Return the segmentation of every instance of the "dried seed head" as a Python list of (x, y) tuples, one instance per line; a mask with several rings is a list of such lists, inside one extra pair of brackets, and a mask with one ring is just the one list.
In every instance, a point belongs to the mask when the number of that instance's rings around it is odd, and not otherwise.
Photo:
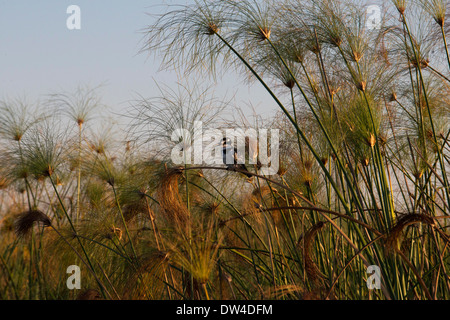
[(259, 34), (261, 42), (262, 41), (266, 40), (270, 38), (271, 32), (270, 28), (266, 27), (262, 28), (260, 26), (259, 30)]
[(62, 186), (63, 184), (63, 182), (57, 175), (56, 178), (55, 184), (58, 186)]
[(213, 22), (209, 22), (206, 29), (207, 29), (206, 34), (209, 35), (213, 35), (217, 33), (218, 33), (219, 29), (219, 27)]
[[(319, 222), (311, 227), (304, 236), (303, 243), (303, 248), (305, 264), (305, 270), (309, 279), (314, 285), (319, 286), (323, 282), (324, 276), (320, 271), (313, 259), (311, 250), (312, 248), (313, 242), (316, 236), (320, 230), (322, 230), (325, 225), (325, 222)], [(301, 243), (299, 240), (299, 244)]]
[(53, 166), (49, 165), (44, 169), (43, 173), (42, 171), (44, 177), (49, 177), (54, 173), (54, 169)]
[(305, 169), (310, 170), (311, 170), (311, 169), (313, 165), (313, 161), (311, 160), (306, 160), (304, 163), (304, 165)]
[(399, 250), (399, 241), (401, 237), (403, 231), (407, 226), (420, 223), (426, 224), (432, 226), (436, 225), (434, 219), (430, 216), (423, 214), (405, 214), (399, 218), (396, 224), (390, 231), (385, 241), (385, 246), (387, 251), (391, 252)]
[(363, 92), (367, 91), (366, 90), (367, 83), (366, 82), (366, 81), (361, 81), (356, 85), (358, 89), (359, 90)]
[(434, 18), (434, 19), (439, 26), (442, 27), (444, 26), (445, 20), (445, 15), (436, 15)]
[(21, 141), (21, 140), (23, 136), (21, 133), (17, 133), (13, 136), (13, 140), (16, 141)]
[[(140, 213), (150, 211), (150, 208), (147, 207), (147, 202), (142, 198), (138, 199), (140, 200), (134, 201), (130, 203), (125, 204), (122, 209), (124, 218), (125, 218), (126, 223), (130, 221)], [(138, 190), (137, 194), (138, 193), (139, 197), (142, 197), (140, 192)]]
[(370, 159), (367, 157), (363, 157), (361, 160), (361, 164), (366, 167), (369, 166), (370, 162)]
[(341, 37), (338, 35), (333, 35), (330, 39), (331, 44), (336, 45), (334, 46), (339, 47), (341, 46), (343, 41)]
[(394, 4), (397, 9), (397, 10), (402, 16), (405, 13), (406, 9), (406, 0), (393, 0)]
[(366, 139), (366, 143), (372, 148), (376, 145), (376, 138), (374, 134), (372, 132)]
[(422, 170), (418, 170), (420, 171), (415, 171), (413, 174), (413, 175), (416, 179), (420, 179), (423, 175), (424, 171)]
[(210, 213), (214, 215), (217, 215), (219, 212), (220, 203), (218, 203), (214, 201), (213, 203), (207, 205), (207, 208)]
[(412, 59), (410, 60), (410, 64), (415, 68), (421, 67), (419, 68), (424, 69), (426, 69), (429, 65), (430, 60), (428, 59), (423, 58), (419, 60), (421, 61), (417, 61), (416, 59)]
[(312, 44), (310, 48), (309, 48), (312, 53), (316, 54), (316, 55), (320, 53), (320, 47), (318, 45), (314, 44), (313, 45)]
[(331, 87), (330, 90), (330, 94), (333, 96), (337, 94), (340, 90), (341, 89), (340, 87), (334, 88), (336, 87)]
[(398, 99), (396, 92), (392, 92), (392, 94), (390, 96), (389, 101), (392, 102), (397, 101), (397, 97)]
[(304, 55), (302, 54), (296, 54), (294, 58), (295, 58), (294, 61), (298, 63), (303, 63), (304, 61)]
[(179, 180), (182, 176), (183, 171), (182, 168), (171, 168), (166, 170), (166, 174), (162, 177), (160, 185), (158, 189), (158, 197), (160, 205), (167, 217), (170, 223), (177, 227), (184, 227), (189, 220), (190, 214), (186, 206), (182, 201), (181, 196), (179, 192)]
[(105, 147), (103, 143), (100, 143), (97, 145), (93, 143), (91, 143), (90, 146), (91, 150), (92, 150), (98, 154), (104, 154), (105, 152)]
[(289, 79), (283, 82), (283, 83), (287, 88), (291, 89), (295, 86), (295, 82), (292, 78), (290, 79)]
[(307, 177), (305, 178), (304, 179), (304, 183), (303, 181), (304, 186), (308, 187), (306, 188), (311, 188), (312, 186), (312, 179), (311, 177)]
[(26, 168), (19, 168), (18, 177), (22, 178), (23, 179), (24, 179), (28, 178), (29, 174), (28, 169)]
[(359, 62), (360, 61), (362, 57), (362, 53), (361, 53), (357, 51), (352, 51), (352, 53), (351, 57), (355, 62)]
[(15, 222), (15, 226), (16, 234), (20, 236), (24, 236), (29, 233), (35, 222), (41, 223), (46, 227), (51, 226), (51, 222), (48, 216), (41, 211), (37, 210), (31, 210), (21, 213)]
[(115, 178), (112, 176), (110, 176), (106, 181), (110, 186), (114, 187), (115, 183)]

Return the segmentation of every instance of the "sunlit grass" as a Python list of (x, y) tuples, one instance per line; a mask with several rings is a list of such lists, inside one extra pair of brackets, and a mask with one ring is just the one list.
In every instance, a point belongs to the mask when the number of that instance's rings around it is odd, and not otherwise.
[[(102, 100), (93, 89), (79, 89), (74, 93), (51, 94), (40, 110), (20, 100), (6, 100), (0, 103), (0, 299), (295, 299), (410, 299), (450, 299), (449, 215), (450, 211), (450, 109), (449, 90), (450, 66), (446, 41), (446, 1), (393, 1), (382, 17), (381, 29), (366, 30), (367, 16), (363, 6), (346, 1), (202, 1), (174, 8), (157, 18), (145, 31), (143, 51), (162, 55), (162, 67), (175, 68), (187, 76), (199, 73), (210, 85), (176, 83), (167, 87), (159, 82), (160, 96), (133, 100), (129, 111), (122, 115), (133, 121), (122, 133), (114, 124), (94, 126), (93, 117)], [(280, 168), (275, 176), (263, 176), (255, 164), (247, 172), (227, 170), (223, 165), (173, 164), (170, 151), (181, 142), (184, 150), (195, 135), (195, 123), (201, 121), (204, 128), (249, 128), (250, 119), (224, 119), (221, 112), (235, 108), (231, 100), (216, 99), (211, 83), (230, 69), (247, 81), (263, 86), (277, 111), (271, 120), (257, 118), (255, 129), (271, 128), (280, 130)], [(66, 287), (67, 267), (74, 264), (82, 267), (83, 291), (71, 291)], [(381, 269), (381, 289), (369, 290), (367, 267), (375, 265)], [(190, 135), (173, 142), (172, 132), (184, 127)]]

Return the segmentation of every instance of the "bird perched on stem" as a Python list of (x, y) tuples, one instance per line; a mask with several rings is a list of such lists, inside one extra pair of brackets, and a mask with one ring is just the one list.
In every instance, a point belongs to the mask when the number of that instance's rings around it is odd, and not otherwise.
[[(231, 139), (229, 138), (223, 138), (222, 143), (222, 152), (223, 162), (226, 166), (227, 164), (227, 169), (232, 170), (236, 170), (236, 169), (245, 171), (249, 172), (248, 171), (243, 161), (238, 157), (240, 157), (237, 152), (237, 148), (233, 147), (231, 143)], [(248, 173), (242, 173), (245, 174), (248, 178), (252, 178), (252, 174)]]

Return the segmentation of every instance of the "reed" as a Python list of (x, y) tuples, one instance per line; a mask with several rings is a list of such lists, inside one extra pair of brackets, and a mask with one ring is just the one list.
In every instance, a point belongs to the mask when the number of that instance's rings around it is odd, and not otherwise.
[[(442, 300), (450, 298), (449, 234), (450, 194), (449, 183), (450, 155), (449, 80), (450, 62), (447, 47), (447, 1), (392, 1), (382, 14), (380, 29), (366, 28), (369, 21), (364, 4), (347, 1), (199, 0), (190, 5), (172, 6), (143, 30), (143, 52), (158, 55), (164, 68), (175, 69), (185, 80), (170, 87), (156, 81), (160, 96), (146, 98), (139, 96), (122, 116), (131, 122), (122, 132), (114, 123), (96, 128), (91, 120), (101, 100), (95, 90), (50, 95), (46, 105), (64, 111), (50, 115), (31, 110), (25, 103), (2, 102), (0, 106), (0, 299), (233, 299)], [(280, 129), (280, 167), (276, 175), (264, 176), (259, 163), (247, 166), (248, 170), (232, 170), (221, 164), (210, 165), (176, 164), (171, 156), (173, 150), (183, 152), (186, 161), (198, 121), (208, 128), (249, 128), (252, 121), (256, 127)], [(273, 117), (265, 120), (255, 107), (256, 119), (248, 119), (232, 99), (219, 98), (213, 88), (226, 73), (265, 90), (275, 110)], [(88, 270), (82, 291), (72, 292), (65, 287), (65, 268), (76, 261)], [(375, 265), (381, 268), (381, 289), (369, 290), (367, 267)], [(263, 150), (251, 149), (250, 138), (246, 140), (246, 157), (252, 157)], [(184, 135), (173, 141), (173, 131), (184, 127)], [(205, 80), (185, 84), (198, 75)]]

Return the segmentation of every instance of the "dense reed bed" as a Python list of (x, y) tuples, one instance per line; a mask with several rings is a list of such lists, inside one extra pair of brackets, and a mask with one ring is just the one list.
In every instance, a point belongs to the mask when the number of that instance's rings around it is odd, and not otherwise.
[[(272, 119), (221, 119), (222, 111), (232, 108), (232, 101), (218, 100), (211, 88), (194, 85), (160, 86), (160, 96), (132, 101), (130, 111), (123, 115), (131, 120), (126, 132), (95, 126), (104, 109), (96, 89), (81, 88), (74, 93), (51, 94), (38, 107), (21, 100), (4, 100), (0, 107), (0, 299), (318, 299), (429, 300), (450, 298), (449, 227), (450, 201), (449, 177), (450, 165), (450, 56), (448, 52), (448, 1), (387, 1), (374, 28), (365, 3), (346, 1), (255, 1), (204, 1), (185, 6), (169, 7), (167, 13), (155, 18), (144, 32), (143, 52), (159, 57), (163, 67), (174, 68), (186, 77), (200, 77), (221, 85), (221, 76), (228, 72), (265, 89), (275, 110)], [(210, 128), (272, 128), (280, 130), (280, 166), (276, 175), (263, 175), (257, 165), (247, 165), (251, 178), (220, 165), (175, 165), (170, 153), (179, 141), (170, 140), (175, 129), (184, 128), (194, 137), (196, 121)], [(68, 266), (81, 267), (81, 290), (68, 290), (66, 283)], [(368, 266), (377, 266), (380, 271), (379, 288), (369, 288), (373, 278)]]

